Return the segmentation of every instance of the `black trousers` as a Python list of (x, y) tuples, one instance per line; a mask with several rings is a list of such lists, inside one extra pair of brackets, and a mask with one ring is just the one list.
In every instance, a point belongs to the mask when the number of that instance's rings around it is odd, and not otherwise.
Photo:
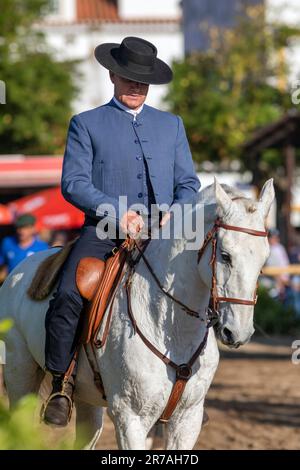
[(112, 240), (108, 239), (102, 240), (97, 237), (96, 232), (96, 227), (93, 225), (83, 225), (79, 238), (75, 243), (62, 269), (57, 289), (53, 297), (50, 302), (45, 321), (46, 333), (45, 358), (45, 367), (52, 372), (61, 373), (65, 373), (73, 357), (78, 339), (81, 313), (84, 306), (85, 301), (80, 294), (77, 288), (75, 278), (77, 265), (80, 260), (85, 257), (95, 257), (104, 261), (110, 255), (113, 248), (120, 245), (123, 240), (116, 239)]

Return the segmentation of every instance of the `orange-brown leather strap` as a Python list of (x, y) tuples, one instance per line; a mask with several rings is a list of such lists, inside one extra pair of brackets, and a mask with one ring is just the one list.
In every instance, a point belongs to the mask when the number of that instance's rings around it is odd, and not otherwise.
[(132, 323), (135, 333), (137, 333), (146, 346), (160, 359), (167, 365), (171, 366), (176, 372), (176, 380), (171, 392), (168, 402), (164, 411), (159, 420), (164, 423), (168, 421), (172, 415), (182, 395), (186, 385), (186, 383), (192, 375), (192, 366), (203, 350), (206, 344), (208, 335), (208, 328), (204, 337), (199, 346), (187, 364), (178, 365), (158, 350), (148, 339), (139, 328), (135, 319), (134, 316), (131, 305), (131, 277), (129, 276), (125, 285), (127, 296), (127, 304), (129, 317)]
[(125, 283), (125, 287), (127, 296), (127, 308), (129, 317), (133, 326), (134, 332), (138, 334), (138, 335), (147, 347), (160, 359), (167, 365), (171, 366), (176, 372), (176, 380), (174, 384), (166, 407), (159, 421), (166, 423), (172, 415), (182, 395), (187, 382), (192, 374), (192, 366), (205, 347), (208, 335), (208, 327), (207, 329), (204, 338), (195, 352), (187, 364), (178, 365), (158, 350), (148, 339), (143, 333), (138, 326), (132, 309), (131, 300), (131, 289), (132, 277), (134, 272), (132, 269)]
[(261, 231), (253, 229), (242, 227), (229, 225), (221, 222), (219, 218), (215, 221), (215, 225), (222, 228), (233, 231), (242, 232), (250, 235), (262, 237), (266, 237), (268, 235), (268, 231)]
[(172, 415), (184, 391), (185, 387), (187, 383), (187, 380), (180, 379), (176, 379), (176, 380), (175, 384), (174, 384), (167, 404), (161, 416), (158, 421), (162, 423), (167, 423)]
[(177, 364), (172, 361), (166, 356), (157, 349), (146, 337), (139, 328), (137, 324), (132, 310), (131, 303), (131, 278), (129, 277), (125, 285), (127, 296), (127, 300), (128, 314), (134, 329), (134, 332), (138, 334), (146, 346), (158, 357), (166, 364), (169, 365), (176, 370), (177, 370)]
[(227, 297), (216, 297), (216, 301), (219, 303), (220, 302), (225, 302), (237, 304), (246, 305), (255, 305), (256, 303), (256, 299), (252, 300), (241, 299), (237, 298)]
[(255, 236), (261, 237), (265, 237), (268, 235), (268, 231), (257, 230), (249, 228), (230, 225), (224, 223), (218, 218), (217, 218), (211, 230), (207, 234), (205, 238), (202, 246), (198, 252), (198, 264), (205, 250), (210, 242), (212, 243), (212, 249), (210, 263), (212, 270), (212, 277), (210, 299), (210, 306), (212, 311), (218, 313), (219, 302), (226, 302), (236, 304), (245, 305), (249, 305), (254, 306), (257, 301), (257, 286), (252, 300), (231, 297), (219, 296), (217, 291), (216, 264), (217, 240), (216, 236), (219, 228), (223, 228), (226, 230), (230, 230), (244, 233)]
[(113, 307), (115, 298), (117, 291), (118, 286), (120, 283), (122, 279), (125, 270), (126, 264), (124, 263), (118, 277), (116, 287), (115, 285), (114, 291), (112, 296), (108, 315), (107, 316), (106, 322), (103, 333), (102, 339), (98, 338), (99, 331), (101, 327), (100, 323), (95, 331), (94, 331), (92, 340), (96, 348), (101, 348), (105, 345), (109, 332), (111, 321), (113, 311)]
[(68, 381), (72, 374), (75, 368), (78, 356), (79, 348), (79, 344), (76, 349), (72, 359), (67, 370), (64, 375), (64, 381)]
[(208, 335), (208, 328), (204, 337), (204, 338), (195, 352), (187, 364), (183, 364), (177, 367), (176, 374), (176, 380), (174, 384), (167, 404), (158, 422), (167, 423), (171, 417), (178, 403), (181, 398), (188, 380), (189, 380), (192, 375), (192, 366), (203, 350), (206, 344)]
[(204, 241), (198, 252), (198, 257), (197, 261), (199, 265), (199, 263), (201, 258), (205, 250), (209, 243), (213, 238), (218, 228), (215, 224), (212, 229), (209, 231), (205, 237)]

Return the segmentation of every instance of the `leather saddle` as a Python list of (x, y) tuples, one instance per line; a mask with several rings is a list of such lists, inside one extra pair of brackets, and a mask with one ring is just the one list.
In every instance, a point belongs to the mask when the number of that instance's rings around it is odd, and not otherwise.
[(116, 249), (112, 250), (112, 255), (105, 261), (92, 257), (85, 257), (80, 260), (77, 266), (76, 273), (76, 284), (80, 293), (88, 302), (84, 308), (85, 311), (80, 344), (86, 344), (92, 341), (96, 344), (96, 337), (106, 310), (118, 287), (126, 271), (126, 260), (128, 259), (129, 253), (134, 248), (134, 240), (127, 239)]

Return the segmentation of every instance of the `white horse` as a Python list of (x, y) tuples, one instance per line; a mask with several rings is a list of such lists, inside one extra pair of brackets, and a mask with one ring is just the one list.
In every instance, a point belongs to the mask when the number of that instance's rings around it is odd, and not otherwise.
[[(171, 392), (175, 379), (175, 371), (166, 365), (147, 347), (133, 328), (128, 316), (126, 293), (121, 283), (116, 294), (110, 332), (104, 349), (96, 349), (97, 366), (101, 374), (107, 398), (105, 403), (94, 384), (92, 372), (84, 351), (80, 351), (75, 398), (77, 424), (83, 424), (88, 431), (89, 448), (94, 448), (101, 433), (102, 425), (102, 407), (107, 406), (109, 415), (114, 423), (119, 449), (144, 449), (147, 434), (162, 414)], [(207, 248), (198, 265), (197, 260), (197, 250), (186, 250), (187, 239), (152, 240), (146, 250), (147, 258), (164, 287), (173, 295), (194, 310), (200, 312), (200, 319), (189, 316), (159, 289), (143, 260), (139, 262), (132, 280), (132, 307), (139, 327), (155, 347), (178, 364), (186, 363), (203, 340), (206, 330), (205, 318), (209, 301), (212, 275), (210, 265), (211, 247)], [(13, 317), (14, 325), (6, 337), (7, 361), (5, 368), (5, 380), (11, 405), (26, 394), (38, 391), (43, 376), (45, 332), (44, 325), (45, 315), (51, 295), (43, 301), (32, 301), (26, 293), (35, 272), (41, 261), (54, 252), (53, 249), (27, 257), (9, 276), (0, 290), (0, 317)], [(193, 449), (202, 426), (204, 400), (218, 365), (219, 356), (215, 332), (223, 343), (235, 347), (247, 342), (253, 333), (253, 305), (241, 305), (221, 302), (218, 325), (215, 329), (210, 328), (206, 347), (193, 366), (193, 373), (175, 410), (166, 428), (166, 449)], [(246, 299), (253, 299), (259, 273), (269, 254), (267, 238), (219, 228), (216, 258), (217, 285), (218, 295)], [(270, 179), (264, 186), (258, 201), (247, 199), (232, 189), (220, 186), (217, 182), (199, 193), (199, 201), (205, 202), (205, 234), (211, 229), (217, 216), (226, 224), (264, 231), (265, 223), (274, 195), (273, 183)]]

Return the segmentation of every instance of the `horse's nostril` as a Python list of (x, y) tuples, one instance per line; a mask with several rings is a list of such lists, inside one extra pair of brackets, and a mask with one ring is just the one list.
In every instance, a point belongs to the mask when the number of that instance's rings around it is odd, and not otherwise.
[(232, 343), (233, 342), (233, 338), (232, 333), (229, 329), (225, 327), (223, 330), (223, 333), (225, 337), (228, 342), (228, 343)]

